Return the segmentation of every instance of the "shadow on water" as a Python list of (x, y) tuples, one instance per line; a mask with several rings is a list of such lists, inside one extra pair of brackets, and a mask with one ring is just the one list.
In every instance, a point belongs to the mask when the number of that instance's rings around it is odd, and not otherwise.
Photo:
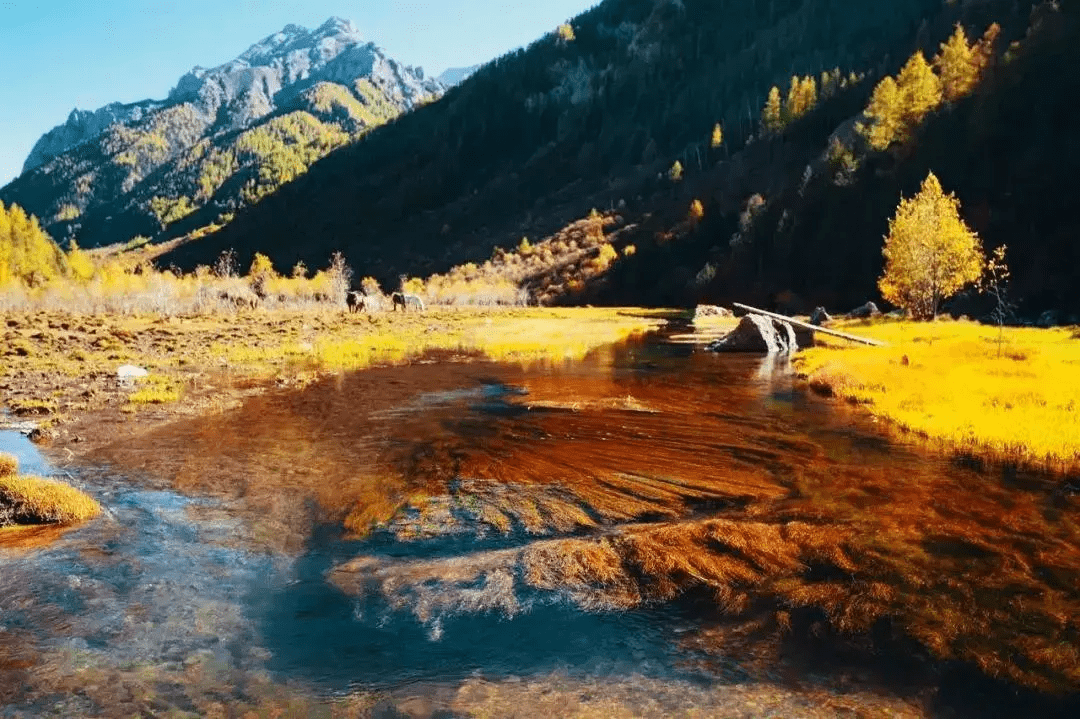
[[(81, 469), (74, 474), (109, 510), (109, 516), (28, 554), (0, 554), (0, 630), (41, 644), (37, 657), (13, 656), (7, 666), (26, 681), (26, 661), (46, 663), (52, 678), (33, 700), (0, 690), (0, 702), (37, 707), (75, 686), (136, 686), (153, 666), (153, 686), (185, 687), (184, 711), (208, 711), (194, 696), (243, 698), (259, 672), (333, 696), (370, 691), (416, 694), (421, 686), (451, 686), (436, 708), (504, 715), (502, 707), (598, 697), (635, 715), (773, 713), (808, 716), (883, 712), (901, 716), (1067, 715), (1076, 709), (1080, 603), (1080, 525), (1075, 497), (1061, 495), (1046, 477), (997, 477), (886, 434), (861, 414), (801, 392), (784, 362), (710, 354), (659, 335), (603, 349), (578, 362), (425, 364), (342, 374), (298, 391), (270, 391), (229, 412), (181, 422), (109, 445), (91, 458), (102, 470)], [(113, 706), (116, 696), (89, 694), (74, 712)], [(49, 469), (31, 445), (18, 444), (25, 465)], [(108, 681), (85, 673), (101, 664), (120, 673)]]
[[(453, 614), (435, 617), (425, 624), (376, 596), (357, 600), (325, 581), (327, 573), (338, 563), (366, 550), (365, 543), (333, 541), (334, 528), (317, 531), (313, 549), (295, 562), (293, 580), (273, 593), (260, 593), (252, 597), (252, 609), (258, 618), (259, 632), (272, 655), (267, 669), (290, 677), (301, 676), (339, 693), (361, 682), (365, 687), (393, 688), (424, 680), (455, 681), (477, 674), (489, 677), (522, 676), (562, 669), (600, 675), (616, 675), (634, 672), (671, 677), (675, 654), (668, 629), (676, 615), (672, 608), (618, 613), (583, 613), (568, 603), (537, 594), (513, 617), (500, 612)], [(398, 549), (398, 559), (413, 559), (418, 552)]]

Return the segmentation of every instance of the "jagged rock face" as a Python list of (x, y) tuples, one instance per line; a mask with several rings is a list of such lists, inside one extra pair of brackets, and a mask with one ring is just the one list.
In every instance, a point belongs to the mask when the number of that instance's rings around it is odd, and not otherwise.
[(74, 109), (65, 123), (54, 128), (41, 137), (35, 144), (24, 164), (21, 172), (27, 172), (47, 162), (66, 150), (99, 135), (113, 124), (139, 121), (148, 113), (160, 107), (160, 103), (149, 101), (130, 104), (112, 103), (94, 111)]
[(293, 24), (253, 45), (234, 60), (212, 69), (196, 67), (182, 76), (165, 101), (147, 100), (131, 104), (113, 103), (93, 111), (74, 109), (64, 124), (55, 127), (38, 140), (23, 166), (24, 173), (44, 164), (66, 151), (100, 135), (112, 125), (139, 122), (156, 110), (190, 102), (216, 130), (236, 130), (245, 128), (292, 100), (303, 90), (321, 80), (349, 85), (360, 77), (367, 77), (403, 111), (411, 109), (423, 98), (439, 94), (445, 87), (437, 79), (425, 78), (423, 69), (406, 66), (389, 57), (373, 43), (364, 41), (356, 27), (348, 20), (332, 18), (313, 32)]
[(253, 45), (236, 59), (211, 70), (197, 67), (182, 77), (169, 96), (170, 103), (191, 102), (208, 117), (218, 117), (221, 107), (227, 108), (221, 129), (232, 130), (244, 128), (291, 100), (301, 91), (319, 81), (325, 81), (348, 85), (360, 77), (368, 77), (404, 110), (411, 109), (421, 97), (439, 93), (443, 87), (434, 79), (425, 79), (422, 69), (405, 66), (388, 57), (373, 43), (366, 43), (350, 21), (332, 18), (313, 32), (293, 24)]
[(458, 68), (449, 68), (442, 73), (437, 78), (438, 82), (448, 88), (456, 85), (462, 82), (476, 72), (482, 66), (478, 64), (473, 66)]

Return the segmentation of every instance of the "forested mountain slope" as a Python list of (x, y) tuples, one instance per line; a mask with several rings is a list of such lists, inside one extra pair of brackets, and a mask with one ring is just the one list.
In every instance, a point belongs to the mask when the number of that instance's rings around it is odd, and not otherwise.
[[(854, 96), (827, 101), (779, 134), (752, 144), (731, 158), (654, 195), (651, 217), (626, 239), (637, 244), (638, 254), (616, 265), (588, 301), (675, 303), (740, 300), (796, 312), (819, 303), (840, 311), (879, 297), (876, 282), (883, 269), (882, 242), (901, 197), (912, 197), (931, 170), (960, 201), (963, 218), (980, 236), (987, 251), (1004, 244), (1012, 271), (1011, 294), (1022, 316), (1033, 318), (1048, 309), (1059, 310), (1062, 319), (1080, 314), (1080, 223), (1071, 208), (1076, 166), (1080, 166), (1080, 142), (1074, 130), (1080, 119), (1075, 98), (1080, 91), (1080, 74), (1061, 71), (1080, 64), (1080, 21), (1075, 0), (1019, 8), (1008, 2), (980, 3), (967, 18), (973, 39), (993, 20), (1002, 24), (992, 60), (981, 82), (969, 96), (944, 104), (926, 117), (909, 141), (879, 152), (863, 146), (852, 127), (856, 118), (865, 121)], [(697, 196), (703, 201), (706, 216), (672, 243), (655, 241), (685, 217), (688, 204)], [(954, 311), (980, 315), (987, 310), (988, 298), (968, 297), (953, 302)], [(931, 58), (950, 30), (923, 33), (920, 45)], [(855, 151), (832, 157), (831, 140), (840, 138)]]
[[(210, 237), (185, 245), (163, 259), (186, 267), (209, 262), (223, 249), (236, 248), (243, 263), (257, 251), (267, 252), (282, 270), (299, 260), (318, 265), (334, 250), (341, 250), (361, 273), (396, 283), (398, 273), (424, 274), (490, 255), (493, 246), (516, 243), (523, 233), (538, 238), (596, 206), (610, 207), (625, 199), (629, 212), (643, 210), (657, 174), (680, 157), (689, 174), (711, 166), (728, 152), (710, 149), (710, 132), (720, 122), (726, 136), (724, 148), (738, 149), (757, 130), (760, 110), (770, 85), (785, 83), (792, 74), (814, 74), (840, 67), (842, 74), (888, 69), (909, 52), (928, 20), (953, 12), (938, 0), (897, 0), (883, 4), (835, 0), (607, 0), (529, 47), (491, 62), (435, 103), (424, 106), (333, 154)], [(850, 92), (869, 92), (857, 83)]]
[(234, 60), (213, 69), (196, 68), (182, 77), (165, 100), (109, 105), (94, 112), (73, 111), (67, 122), (41, 137), (27, 161), (22, 175), (0, 191), (1, 200), (18, 204), (39, 218), (57, 241), (73, 238), (86, 247), (125, 241), (134, 235), (159, 236), (175, 223), (196, 210), (213, 220), (254, 202), (303, 172), (317, 159), (401, 113), (437, 97), (444, 87), (417, 69), (400, 64), (364, 38), (350, 22), (333, 17), (313, 32), (293, 24), (257, 43)]

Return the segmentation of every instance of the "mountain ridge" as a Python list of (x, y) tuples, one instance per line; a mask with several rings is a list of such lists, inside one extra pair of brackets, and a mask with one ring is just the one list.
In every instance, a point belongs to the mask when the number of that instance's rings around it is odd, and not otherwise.
[[(125, 240), (135, 234), (156, 235), (163, 229), (164, 215), (154, 210), (153, 198), (162, 197), (183, 207), (208, 202), (231, 175), (245, 165), (235, 157), (204, 160), (216, 150), (226, 151), (241, 135), (270, 124), (276, 127), (249, 142), (251, 153), (293, 154), (260, 188), (248, 191), (248, 202), (273, 190), (268, 188), (307, 170), (305, 166), (335, 147), (350, 142), (367, 130), (442, 94), (444, 86), (418, 68), (399, 62), (363, 36), (351, 22), (334, 16), (312, 31), (294, 23), (254, 43), (234, 59), (211, 68), (196, 66), (179, 78), (164, 100), (149, 99), (131, 103), (111, 103), (95, 110), (73, 110), (66, 122), (43, 134), (28, 156), (23, 173), (0, 191), (0, 199), (18, 203), (37, 216), (58, 240), (74, 238), (87, 247)], [(223, 196), (216, 214), (232, 212), (244, 203)], [(266, 175), (264, 158), (249, 158), (256, 175)], [(213, 165), (185, 180), (191, 166)], [(310, 116), (281, 119), (297, 111)]]

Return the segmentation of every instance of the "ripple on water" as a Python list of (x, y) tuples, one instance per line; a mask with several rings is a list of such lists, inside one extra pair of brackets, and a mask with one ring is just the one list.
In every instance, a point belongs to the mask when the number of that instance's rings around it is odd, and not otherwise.
[[(794, 390), (787, 370), (752, 358), (720, 357), (650, 340), (570, 363), (525, 368), (482, 363), (376, 369), (252, 398), (237, 410), (182, 422), (109, 446), (93, 458), (111, 470), (75, 473), (110, 513), (47, 547), (0, 556), (3, 635), (35, 648), (33, 656), (0, 654), (0, 693), (6, 672), (24, 682), (32, 660), (37, 688), (0, 697), (12, 707), (84, 713), (234, 710), (407, 715), (596, 716), (921, 715), (946, 693), (935, 664), (912, 656), (945, 656), (974, 671), (960, 678), (1013, 699), (990, 712), (1043, 705), (986, 675), (1009, 676), (1008, 657), (1025, 652), (1038, 671), (1021, 679), (1061, 682), (1076, 645), (1078, 541), (1075, 504), (1048, 501), (1046, 482), (1006, 483), (876, 433), (866, 421)], [(976, 691), (961, 689), (947, 711), (970, 700)]]

